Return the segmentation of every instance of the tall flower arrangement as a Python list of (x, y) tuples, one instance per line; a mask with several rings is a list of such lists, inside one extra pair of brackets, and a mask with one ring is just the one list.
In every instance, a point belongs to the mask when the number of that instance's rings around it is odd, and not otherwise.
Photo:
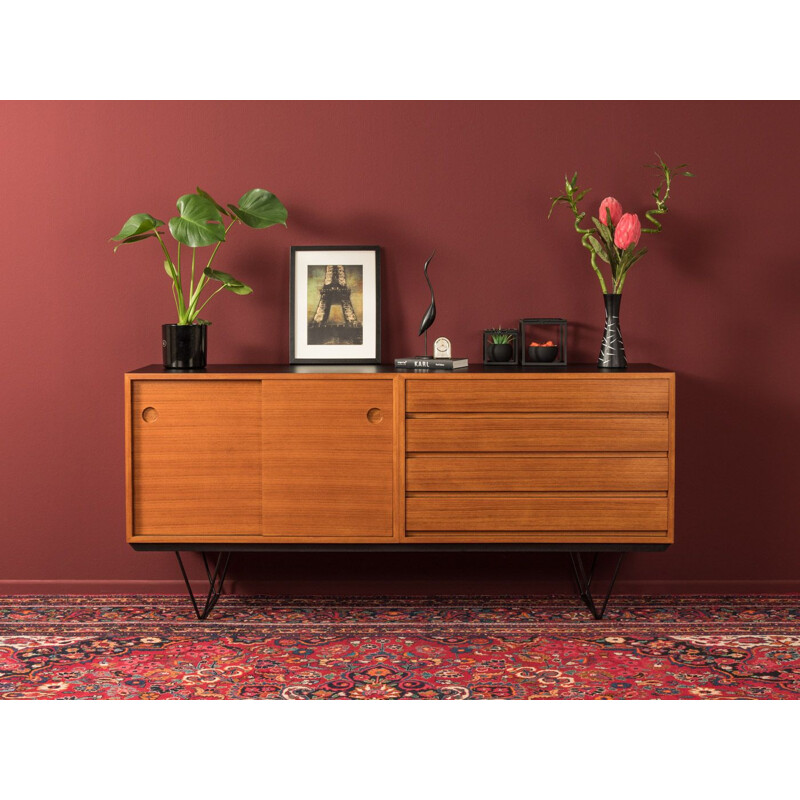
[[(624, 212), (621, 204), (613, 197), (606, 197), (600, 204), (597, 217), (590, 217), (595, 227), (582, 227), (586, 212), (580, 211), (578, 205), (591, 189), (579, 189), (577, 182), (577, 171), (570, 179), (565, 176), (565, 194), (551, 199), (552, 203), (548, 215), (548, 219), (557, 205), (567, 204), (574, 215), (574, 228), (581, 236), (581, 243), (590, 253), (591, 265), (599, 280), (603, 294), (621, 294), (629, 268), (647, 253), (646, 246), (636, 250), (642, 233), (655, 234), (663, 229), (658, 217), (667, 213), (668, 209), (666, 203), (670, 196), (673, 179), (677, 176), (693, 177), (692, 173), (686, 170), (687, 163), (671, 168), (656, 154), (659, 162), (645, 166), (661, 172), (662, 180), (652, 193), (656, 207), (643, 214), (652, 227), (643, 228), (637, 214)], [(606, 280), (597, 262), (598, 257), (609, 266), (611, 291), (608, 291)]]

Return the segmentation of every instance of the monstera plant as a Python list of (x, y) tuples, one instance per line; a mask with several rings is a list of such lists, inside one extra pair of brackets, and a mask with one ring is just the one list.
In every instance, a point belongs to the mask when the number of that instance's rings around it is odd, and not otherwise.
[[(169, 233), (177, 243), (176, 256), (172, 256), (165, 241), (165, 222), (146, 213), (135, 214), (127, 220), (118, 234), (110, 240), (119, 243), (116, 247), (150, 238), (157, 239), (164, 254), (164, 268), (172, 283), (172, 291), (180, 326), (211, 324), (198, 316), (211, 298), (223, 289), (241, 295), (252, 294), (252, 289), (228, 273), (212, 268), (220, 247), (235, 224), (241, 223), (251, 228), (262, 229), (278, 224), (286, 225), (288, 211), (275, 195), (263, 189), (253, 189), (244, 194), (236, 204), (220, 205), (206, 192), (198, 187), (196, 193), (183, 195), (177, 201), (178, 215), (170, 219), (168, 225)], [(201, 272), (198, 272), (197, 249), (204, 247), (213, 247)], [(186, 263), (190, 254), (182, 252), (182, 246), (191, 250), (190, 264)], [(210, 294), (203, 291), (215, 284), (219, 284)]]

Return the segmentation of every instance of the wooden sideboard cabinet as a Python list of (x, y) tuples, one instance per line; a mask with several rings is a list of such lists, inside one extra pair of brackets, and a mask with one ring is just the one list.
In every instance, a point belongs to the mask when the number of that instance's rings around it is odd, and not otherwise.
[(674, 542), (675, 374), (651, 365), (635, 365), (622, 372), (600, 372), (593, 365), (562, 368), (477, 367), (455, 372), (398, 372), (388, 367), (274, 366), (238, 365), (210, 367), (201, 372), (168, 372), (155, 365), (126, 374), (127, 541), (138, 549), (206, 550), (265, 549), (275, 545), (370, 546), (395, 549), (530, 545), (541, 549), (592, 550), (660, 549)]

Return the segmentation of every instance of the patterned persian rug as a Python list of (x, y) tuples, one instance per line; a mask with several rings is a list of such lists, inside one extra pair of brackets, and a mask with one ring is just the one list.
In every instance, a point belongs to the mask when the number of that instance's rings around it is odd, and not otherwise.
[(196, 620), (187, 597), (148, 596), (0, 596), (0, 698), (9, 699), (373, 699), (796, 699), (800, 698), (800, 596), (613, 596), (604, 620), (594, 621), (576, 597), (292, 598), (224, 596), (205, 623)]

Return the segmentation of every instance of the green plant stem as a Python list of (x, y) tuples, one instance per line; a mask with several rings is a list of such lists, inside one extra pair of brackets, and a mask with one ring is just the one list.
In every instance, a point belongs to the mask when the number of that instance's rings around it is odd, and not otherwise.
[[(205, 287), (211, 280), (204, 275), (199, 278), (196, 288), (190, 292), (188, 313), (192, 320), (197, 316), (206, 304), (222, 287), (214, 292), (199, 308), (196, 308), (200, 295)], [(216, 254), (222, 242), (218, 242), (215, 246), (206, 265), (206, 269), (210, 268)], [(225, 230), (226, 237), (236, 220), (233, 218)], [(194, 277), (194, 257), (196, 250), (193, 250), (192, 273)]]
[(641, 233), (659, 233), (662, 229), (662, 224), (651, 215), (655, 214), (662, 215), (666, 213), (666, 209), (653, 209), (645, 213), (645, 217), (656, 227), (652, 228), (643, 228)]
[(671, 184), (671, 173), (669, 168), (662, 164), (662, 170), (664, 177), (665, 192), (663, 198), (657, 198), (656, 203), (657, 207), (645, 213), (645, 217), (653, 224), (654, 228), (643, 228), (641, 233), (659, 233), (662, 229), (662, 224), (658, 220), (653, 218), (653, 214), (662, 215), (668, 212), (665, 205), (670, 194)]
[(180, 311), (177, 294), (175, 286), (174, 279), (171, 288), (173, 297), (178, 315), (180, 315)]
[(580, 223), (585, 216), (585, 212), (580, 212), (574, 199), (570, 195), (569, 204), (575, 217), (574, 226), (575, 230), (582, 235), (581, 240), (582, 246), (589, 250), (591, 265), (597, 276), (603, 293), (607, 293), (606, 285), (601, 271), (596, 262), (596, 253), (587, 238), (595, 232), (594, 228), (586, 229), (580, 228)]
[[(206, 265), (206, 269), (210, 268), (211, 264), (212, 263), (219, 248), (222, 242), (220, 240), (215, 246), (212, 252)], [(226, 238), (228, 233), (236, 221), (234, 217), (224, 231)]]
[(210, 280), (203, 274), (199, 279), (196, 287), (190, 298), (189, 307), (189, 312), (195, 315), (200, 312), (195, 311), (196, 306), (202, 291)]
[(194, 286), (195, 266), (195, 262), (196, 248), (192, 248), (192, 254), (191, 271), (190, 282), (189, 293), (190, 299), (193, 294)]
[[(182, 288), (181, 265), (181, 244), (179, 241), (177, 244), (177, 256), (176, 261), (178, 280), (178, 286), (179, 284), (181, 298), (183, 297)], [(181, 313), (179, 308), (179, 321)]]
[(605, 281), (601, 272), (596, 262), (596, 254), (593, 248), (586, 242), (585, 235), (582, 239), (582, 243), (590, 252), (591, 265), (597, 276), (600, 283), (602, 292), (607, 293)]
[(177, 296), (178, 324), (185, 324), (186, 311), (180, 278), (180, 273), (175, 271), (175, 266), (163, 240), (158, 231), (154, 230), (155, 235), (159, 242), (172, 271), (173, 289)]
[(226, 287), (222, 285), (211, 294), (197, 310), (195, 313), (195, 317), (199, 314), (208, 302), (220, 291)]

